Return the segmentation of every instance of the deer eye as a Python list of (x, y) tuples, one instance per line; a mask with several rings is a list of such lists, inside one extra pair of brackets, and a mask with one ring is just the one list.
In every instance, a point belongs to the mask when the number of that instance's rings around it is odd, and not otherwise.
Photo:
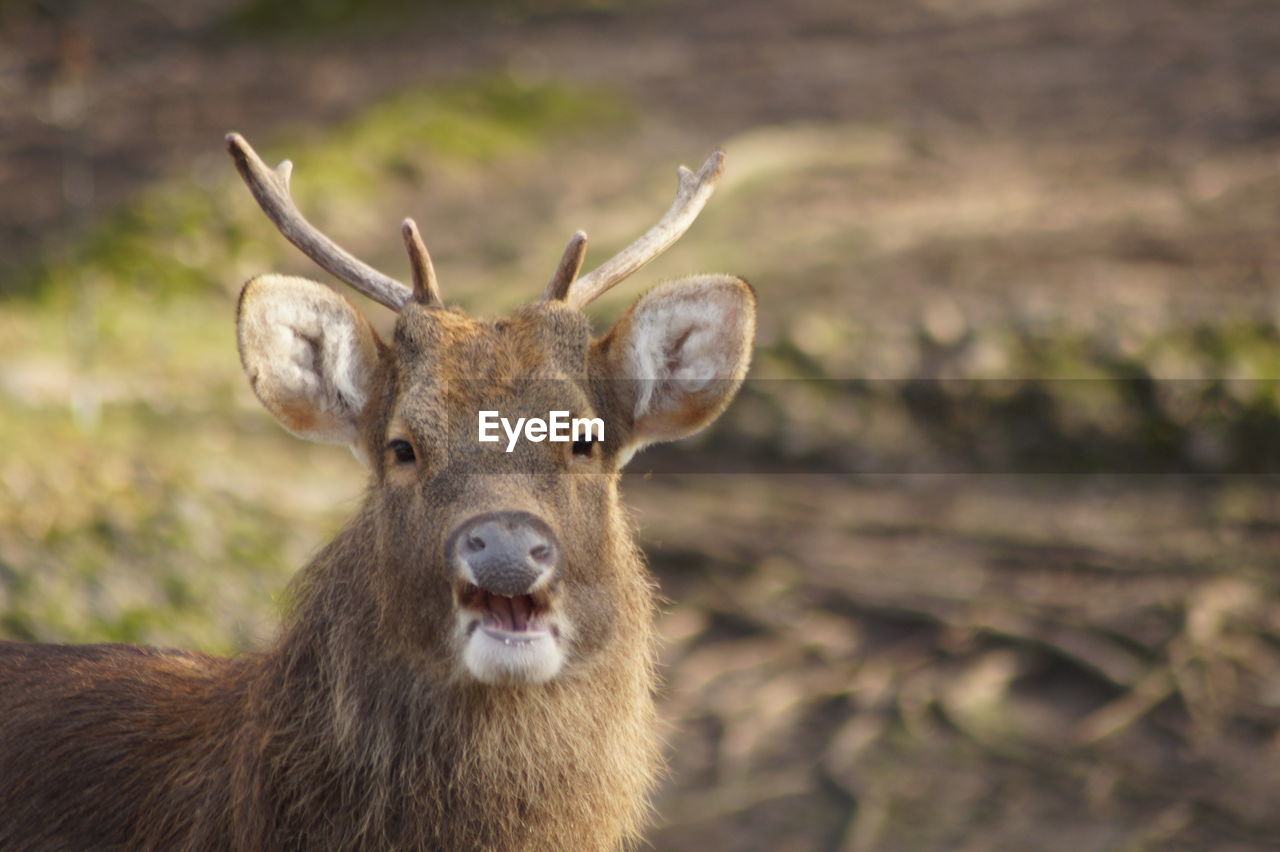
[(401, 439), (393, 439), (387, 443), (386, 449), (393, 453), (397, 463), (405, 464), (412, 463), (416, 460), (416, 455), (413, 447), (408, 441)]
[(572, 446), (572, 454), (577, 457), (590, 457), (593, 453), (596, 442), (587, 438), (587, 440), (574, 440)]

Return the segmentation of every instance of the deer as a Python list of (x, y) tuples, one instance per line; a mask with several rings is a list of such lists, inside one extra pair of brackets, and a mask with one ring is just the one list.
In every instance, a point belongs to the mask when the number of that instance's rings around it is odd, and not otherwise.
[[(755, 294), (742, 278), (715, 273), (657, 283), (598, 336), (583, 308), (674, 244), (699, 215), (722, 174), (724, 155), (717, 149), (697, 172), (680, 167), (677, 196), (659, 222), (611, 259), (582, 276), (586, 235), (575, 232), (539, 299), (493, 321), (445, 305), (429, 254), (412, 218), (401, 225), (413, 286), (389, 277), (351, 255), (304, 218), (291, 197), (291, 161), (271, 169), (239, 134), (230, 133), (225, 144), (251, 194), (282, 235), (333, 277), (397, 314), (386, 340), (354, 303), (324, 283), (267, 273), (250, 279), (239, 293), (236, 324), (241, 365), (257, 398), (284, 428), (303, 439), (347, 445), (369, 472), (363, 504), (338, 534), (294, 577), (278, 634), (262, 648), (231, 657), (119, 644), (0, 643), (0, 848), (7, 850), (161, 849), (166, 850), (602, 850), (632, 847), (642, 835), (664, 763), (655, 720), (657, 590), (620, 499), (621, 470), (636, 450), (696, 433), (723, 413), (744, 380), (755, 340)], [(477, 440), (475, 417), (480, 410), (532, 416), (558, 410), (603, 421), (603, 432), (568, 442), (520, 440), (513, 449)]]

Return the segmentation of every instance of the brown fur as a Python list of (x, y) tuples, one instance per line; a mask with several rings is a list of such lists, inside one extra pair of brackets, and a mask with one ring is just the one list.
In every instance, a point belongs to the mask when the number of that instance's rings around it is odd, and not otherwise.
[[(485, 324), (448, 310), (406, 305), (390, 345), (363, 336), (368, 325), (355, 311), (355, 339), (376, 363), (357, 425), (357, 451), (372, 463), (371, 485), (361, 511), (295, 580), (291, 609), (279, 638), (265, 651), (231, 659), (118, 645), (71, 647), (0, 643), (0, 849), (244, 849), (605, 850), (638, 838), (660, 759), (654, 731), (653, 592), (618, 501), (619, 459), (637, 439), (630, 411), (634, 395), (609, 354), (618, 334), (593, 342), (584, 316), (556, 302), (525, 307), (508, 320)], [(455, 583), (442, 554), (446, 535), (465, 518), (496, 507), (534, 512), (552, 526), (564, 550), (554, 602), (571, 626), (565, 668), (549, 683), (494, 686), (478, 682), (460, 666), (453, 633)], [(522, 417), (558, 408), (606, 419), (606, 442), (591, 459), (571, 458), (566, 444), (522, 443), (516, 453), (475, 442), (474, 411), (483, 407)], [(264, 278), (247, 286), (242, 301), (242, 344), (251, 338), (253, 300), (279, 298), (295, 284)], [(250, 367), (256, 351), (245, 355), (246, 368), (269, 409), (270, 363)], [(415, 466), (399, 465), (386, 448), (389, 437), (409, 440), (419, 456)], [(286, 421), (306, 422), (311, 411), (282, 390)], [(728, 402), (717, 397), (703, 423)]]

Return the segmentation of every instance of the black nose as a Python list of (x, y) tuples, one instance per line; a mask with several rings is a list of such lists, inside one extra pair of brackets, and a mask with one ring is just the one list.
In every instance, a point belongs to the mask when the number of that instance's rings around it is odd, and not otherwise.
[(526, 512), (504, 511), (476, 516), (463, 523), (451, 536), (449, 550), (452, 557), (475, 584), (492, 594), (510, 597), (529, 593), (543, 578), (551, 574), (558, 564), (560, 553), (559, 543), (548, 525), (536, 516)]

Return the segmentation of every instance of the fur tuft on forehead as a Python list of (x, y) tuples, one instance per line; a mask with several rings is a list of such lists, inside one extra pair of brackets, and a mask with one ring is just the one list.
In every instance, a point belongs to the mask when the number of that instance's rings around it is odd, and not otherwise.
[(406, 306), (396, 324), (393, 341), (401, 372), (410, 374), (428, 371), (443, 379), (468, 380), (499, 380), (529, 378), (561, 378), (584, 377), (591, 335), (590, 322), (582, 313), (558, 303), (535, 303), (518, 308), (510, 317), (491, 321), (476, 320), (459, 311)]
[(471, 336), (483, 325), (456, 308), (424, 307), (410, 302), (399, 312), (392, 337), (396, 350), (404, 356), (416, 356), (426, 354), (454, 340), (462, 340)]

